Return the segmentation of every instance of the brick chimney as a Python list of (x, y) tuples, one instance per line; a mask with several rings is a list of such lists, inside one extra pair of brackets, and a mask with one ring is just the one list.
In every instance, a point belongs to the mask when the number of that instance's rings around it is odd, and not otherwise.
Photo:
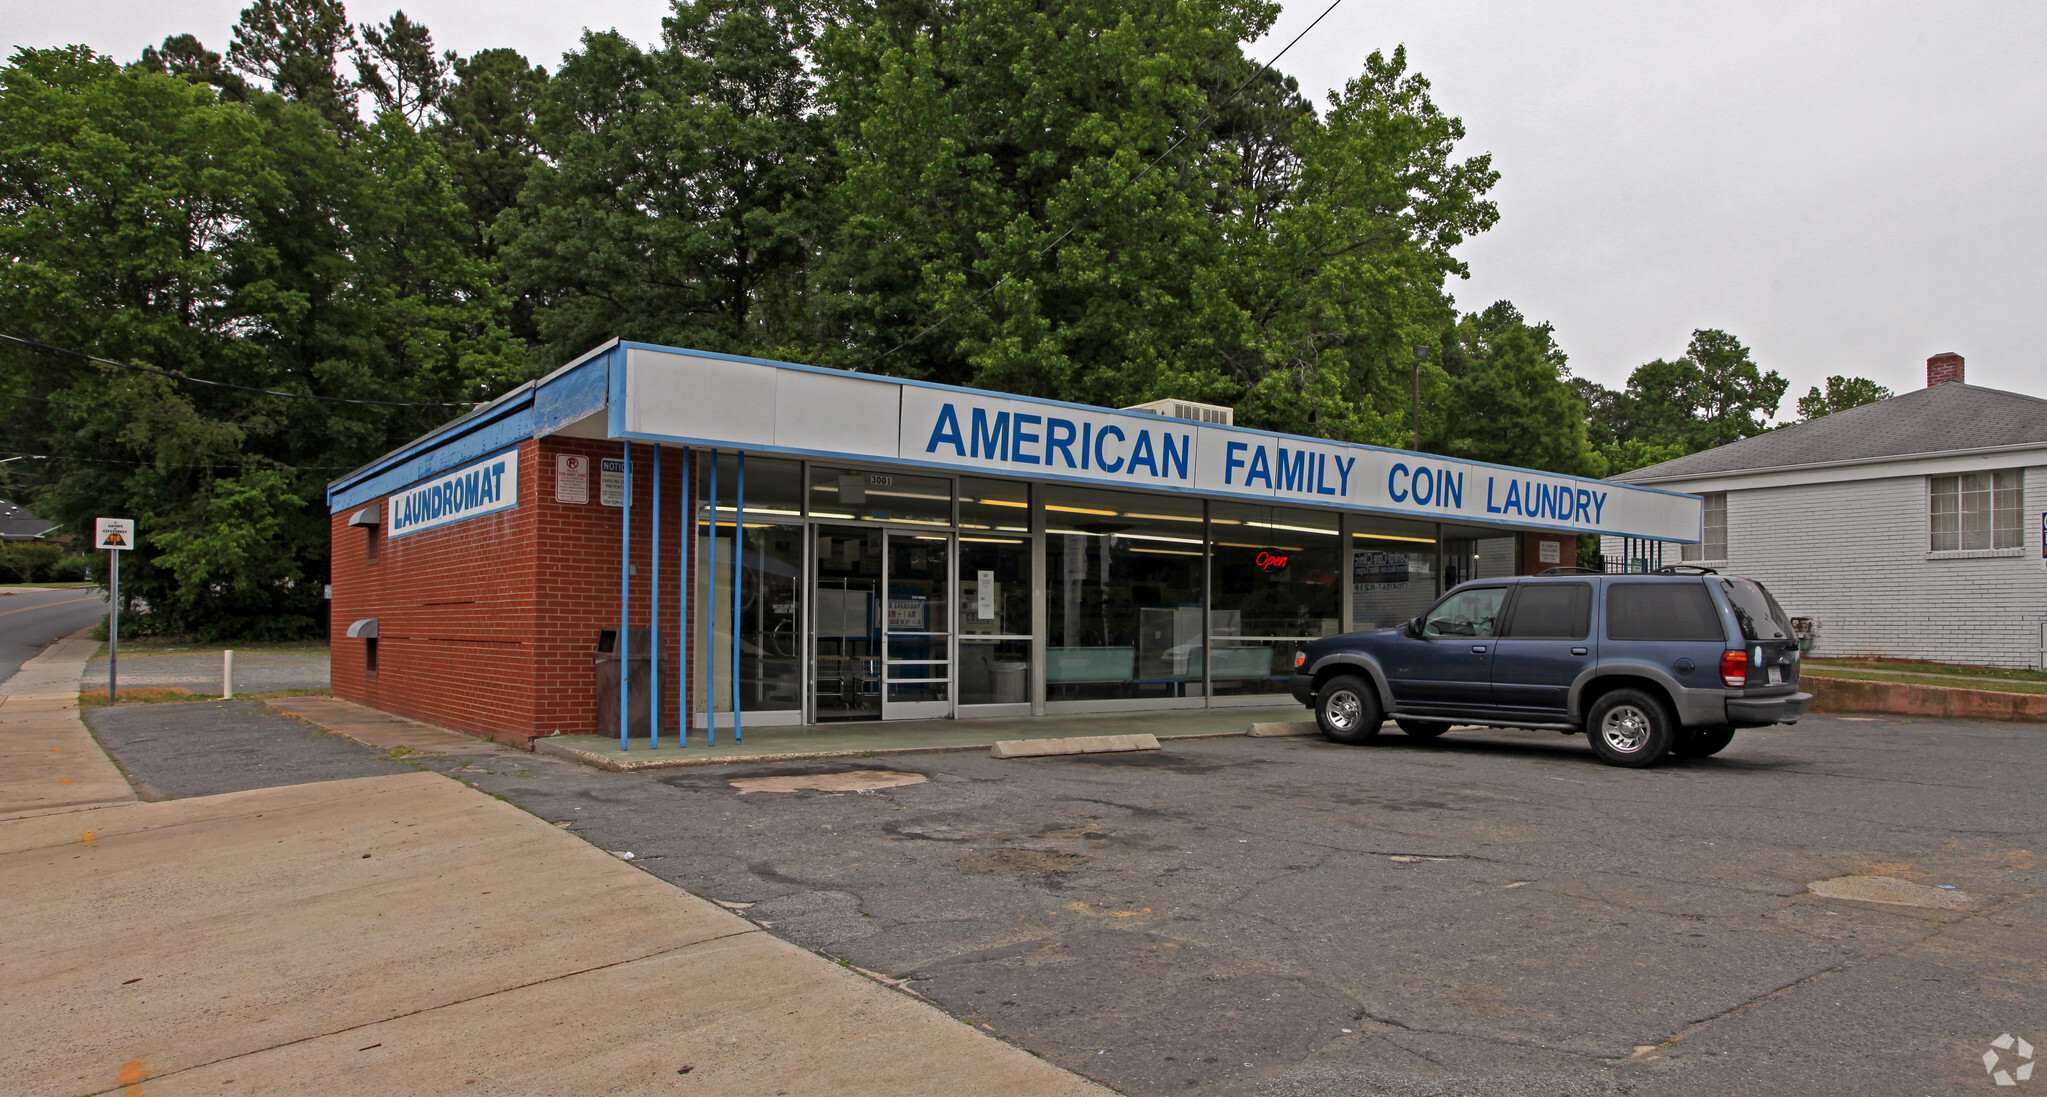
[(1964, 381), (1964, 358), (1955, 352), (1943, 352), (1927, 359), (1927, 384), (1929, 388), (1943, 383)]

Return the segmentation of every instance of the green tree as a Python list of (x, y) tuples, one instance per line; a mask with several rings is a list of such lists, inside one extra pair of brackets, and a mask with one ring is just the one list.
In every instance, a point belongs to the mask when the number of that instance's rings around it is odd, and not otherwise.
[(1845, 410), (1888, 399), (1895, 395), (1891, 390), (1865, 378), (1832, 375), (1825, 379), (1825, 389), (1814, 387), (1796, 402), (1800, 421), (1807, 421)]
[[(0, 279), (0, 330), (211, 380), (314, 396), (390, 401), (465, 401), (494, 393), (519, 375), (518, 355), (501, 322), (505, 303), (466, 246), (468, 217), (438, 157), (438, 145), (390, 114), (345, 141), (313, 108), (258, 90), (246, 103), (222, 101), (211, 86), (73, 49), (20, 51), (0, 73)], [(123, 588), (150, 609), (136, 628), (217, 635), (301, 635), (324, 628), (320, 589), (328, 566), (324, 482), (451, 414), (448, 409), (342, 404), (206, 387), (11, 347), (0, 353), (0, 391), (9, 415), (8, 446), (41, 455), (31, 488), (39, 511), (79, 529), (100, 513), (130, 513), (141, 523), (143, 548), (124, 562)], [(241, 579), (222, 579), (220, 553), (239, 553)]]
[(1568, 365), (1548, 323), (1530, 324), (1510, 302), (1500, 301), (1479, 313), (1465, 315), (1443, 341), (1442, 369), (1454, 381), (1444, 389), (1435, 433), (1425, 440), (1427, 449), (1452, 456), (1579, 475), (1601, 474), (1604, 465), (1587, 441), (1585, 408), (1566, 380)]
[(256, 0), (240, 14), (226, 58), (229, 66), (243, 74), (263, 80), (277, 94), (312, 107), (336, 129), (351, 130), (358, 120), (353, 99), (358, 88), (339, 71), (339, 58), (358, 48), (354, 27), (348, 21), (342, 0)]
[(537, 330), (558, 360), (615, 336), (723, 351), (795, 354), (819, 207), (831, 181), (825, 126), (802, 58), (813, 37), (810, 12), (800, 5), (754, 0), (703, 0), (675, 4), (658, 48), (645, 50), (614, 33), (590, 33), (549, 82), (533, 130), (543, 155), (528, 177), (520, 205), (499, 219), (500, 259), (513, 286), (532, 303)]
[(1635, 369), (1622, 392), (1613, 392), (1586, 380), (1577, 383), (1579, 397), (1587, 405), (1589, 437), (1608, 463), (1608, 476), (1740, 440), (1767, 431), (1789, 383), (1775, 371), (1761, 371), (1748, 350), (1736, 337), (1713, 328), (1694, 331), (1685, 356), (1673, 361), (1658, 359)]
[(360, 26), (361, 44), (356, 52), (357, 86), (372, 96), (379, 112), (396, 112), (415, 128), (424, 125), (449, 90), (449, 74), (456, 55), (436, 53), (429, 30), (397, 10), (385, 24)]
[(247, 100), (249, 90), (246, 79), (227, 68), (221, 55), (209, 50), (192, 34), (166, 36), (161, 47), (146, 47), (136, 65), (147, 71), (181, 76), (192, 82), (208, 84), (219, 90), (222, 99)]

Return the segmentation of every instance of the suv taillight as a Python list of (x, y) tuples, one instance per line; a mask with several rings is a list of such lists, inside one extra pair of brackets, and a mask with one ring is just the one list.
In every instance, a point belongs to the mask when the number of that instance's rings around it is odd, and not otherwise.
[(1749, 661), (1748, 653), (1744, 651), (1725, 651), (1720, 662), (1720, 674), (1725, 685), (1729, 687), (1740, 687), (1746, 684)]

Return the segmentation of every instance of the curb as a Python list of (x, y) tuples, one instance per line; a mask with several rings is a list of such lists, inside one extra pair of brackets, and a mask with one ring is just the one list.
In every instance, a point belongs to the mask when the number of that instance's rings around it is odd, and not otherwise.
[(1958, 719), (2047, 723), (2047, 694), (2013, 693), (1942, 686), (1837, 678), (1806, 674), (1800, 676), (1800, 685), (1814, 694), (1813, 713), (1866, 712)]

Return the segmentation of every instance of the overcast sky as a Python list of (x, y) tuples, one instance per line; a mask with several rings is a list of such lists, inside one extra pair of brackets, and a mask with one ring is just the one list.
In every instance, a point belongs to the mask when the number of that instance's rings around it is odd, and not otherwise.
[[(1467, 123), (1466, 153), (1491, 152), (1499, 172), (1500, 225), (1462, 249), (1473, 278), (1452, 287), (1466, 310), (1509, 298), (1530, 318), (1553, 322), (1575, 373), (1618, 387), (1640, 362), (1681, 355), (1694, 327), (1725, 328), (1793, 383), (1782, 409), (1829, 374), (1865, 375), (1901, 392), (1924, 384), (1924, 358), (1949, 349), (1965, 355), (1970, 382), (2047, 396), (2041, 313), (2047, 297), (2047, 66), (2040, 63), (2047, 5), (1927, 2), (1522, 2), (1346, 0), (1279, 64), (1307, 89), (1333, 89), (1359, 70), (1366, 53), (1403, 44), (1442, 107)], [(551, 68), (588, 25), (651, 41), (667, 7), (653, 0), (588, 0), (572, 5), (531, 0), (409, 0), (403, 7), (459, 52), (507, 44)], [(221, 51), (242, 1), (0, 0), (0, 30), (9, 46), (83, 42), (126, 61), (170, 33), (190, 31)], [(1269, 57), (1328, 3), (1298, 0), (1253, 56)], [(361, 22), (389, 16), (383, 5), (358, 0), (350, 14)]]

